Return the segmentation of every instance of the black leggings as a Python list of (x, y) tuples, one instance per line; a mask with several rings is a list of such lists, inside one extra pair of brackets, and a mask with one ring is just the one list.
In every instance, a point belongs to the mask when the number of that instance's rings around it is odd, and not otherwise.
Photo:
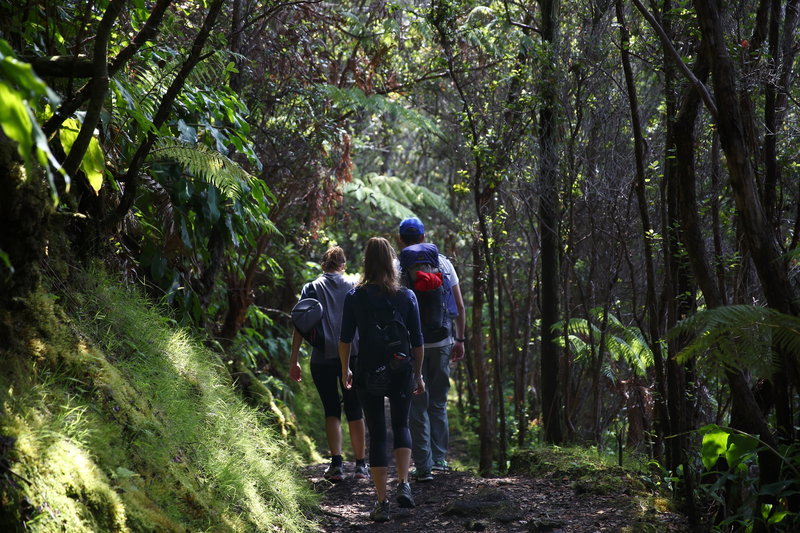
[[(384, 396), (370, 395), (360, 383), (356, 388), (363, 409), (365, 421), (369, 434), (369, 462), (372, 467), (384, 467), (388, 466), (387, 441), (387, 430), (384, 403)], [(412, 394), (409, 382), (412, 378), (409, 372), (408, 378), (403, 378), (404, 383), (398, 383), (389, 394), (390, 412), (393, 436), (393, 449), (402, 448), (411, 448), (411, 437), (409, 427), (409, 413)]]
[[(326, 418), (330, 417), (341, 418), (341, 405), (343, 401), (345, 415), (349, 423), (364, 418), (358, 397), (354, 389), (345, 390), (341, 383), (341, 363), (337, 360), (330, 360), (323, 363), (314, 362), (310, 363), (311, 376), (320, 396)], [(340, 388), (342, 393), (341, 398), (339, 394)]]

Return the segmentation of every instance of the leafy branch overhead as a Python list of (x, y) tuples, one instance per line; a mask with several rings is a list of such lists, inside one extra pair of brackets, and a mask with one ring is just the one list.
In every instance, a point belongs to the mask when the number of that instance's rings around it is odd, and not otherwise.
[(329, 97), (334, 107), (345, 113), (360, 112), (370, 114), (394, 114), (403, 122), (407, 123), (436, 136), (444, 135), (435, 121), (430, 117), (404, 104), (397, 98), (379, 94), (366, 94), (359, 88), (341, 88), (330, 85), (319, 85), (319, 90)]
[(437, 194), (426, 187), (392, 176), (386, 176), (372, 173), (361, 177), (354, 177), (352, 181), (345, 184), (344, 191), (345, 197), (351, 199), (355, 205), (366, 205), (372, 209), (398, 219), (416, 216), (413, 209), (427, 208), (432, 209), (451, 220), (453, 216), (444, 197)]

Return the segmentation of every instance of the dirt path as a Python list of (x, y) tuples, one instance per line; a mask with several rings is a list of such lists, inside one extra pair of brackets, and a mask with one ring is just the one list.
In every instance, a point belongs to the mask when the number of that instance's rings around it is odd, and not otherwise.
[[(689, 532), (684, 516), (670, 512), (642, 512), (642, 508), (632, 496), (625, 494), (598, 495), (585, 492), (569, 479), (534, 479), (514, 476), (481, 478), (467, 472), (436, 472), (433, 482), (411, 482), (417, 508), (400, 510), (391, 498), (391, 519), (388, 523), (376, 524), (367, 517), (375, 501), (371, 480), (357, 480), (349, 476), (342, 482), (332, 484), (321, 477), (326, 465), (320, 464), (308, 468), (305, 473), (316, 489), (324, 495), (318, 519), (321, 532), (360, 531), (390, 533), (483, 531), (488, 532), (551, 532), (556, 533), (635, 532)], [(390, 477), (389, 495), (394, 496), (395, 485), (394, 478)], [(353, 464), (347, 463), (345, 472), (352, 472)]]

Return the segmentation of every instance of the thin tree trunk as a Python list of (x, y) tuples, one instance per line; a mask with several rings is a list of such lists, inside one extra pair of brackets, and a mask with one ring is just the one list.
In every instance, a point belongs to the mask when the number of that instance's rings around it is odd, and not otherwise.
[(473, 282), (474, 286), (472, 310), (472, 329), (471, 334), (472, 344), (470, 352), (474, 362), (475, 372), (477, 380), (479, 413), (479, 439), (480, 443), (479, 470), (483, 475), (491, 472), (493, 468), (493, 418), (489, 384), (490, 379), (488, 367), (484, 351), (482, 316), (482, 310), (484, 302), (484, 283), (483, 261), (479, 237), (475, 235), (475, 240), (473, 244)]
[(650, 222), (649, 207), (646, 195), (646, 178), (645, 171), (646, 147), (642, 133), (641, 120), (632, 68), (630, 62), (630, 35), (625, 21), (622, 0), (617, 0), (616, 5), (617, 18), (620, 25), (621, 57), (625, 77), (631, 116), (631, 125), (634, 136), (635, 164), (636, 171), (635, 190), (642, 228), (646, 281), (645, 306), (647, 310), (647, 323), (648, 343), (654, 356), (656, 390), (655, 403), (655, 455), (660, 458), (663, 445), (663, 437), (669, 430), (670, 424), (666, 403), (667, 393), (665, 364), (657, 343), (661, 336), (657, 303), (653, 247), (651, 240), (652, 226)]
[(80, 130), (63, 164), (63, 168), (67, 175), (74, 176), (79, 168), (97, 126), (109, 87), (109, 78), (107, 58), (108, 46), (113, 26), (123, 7), (126, 0), (111, 0), (99, 24), (95, 40), (92, 71), (91, 88), (89, 92), (89, 104)]
[(542, 314), (541, 321), (541, 367), (542, 415), (545, 442), (559, 444), (563, 439), (561, 424), (562, 413), (559, 382), (560, 362), (559, 349), (555, 342), (552, 326), (559, 321), (560, 257), (558, 191), (558, 137), (557, 133), (558, 109), (556, 54), (553, 49), (557, 46), (557, 39), (559, 15), (559, 0), (540, 0), (542, 24), (542, 37), (548, 50), (549, 58), (545, 60), (542, 75), (541, 93), (542, 101), (540, 113), (541, 171), (541, 184), (540, 202), (542, 290), (541, 301)]

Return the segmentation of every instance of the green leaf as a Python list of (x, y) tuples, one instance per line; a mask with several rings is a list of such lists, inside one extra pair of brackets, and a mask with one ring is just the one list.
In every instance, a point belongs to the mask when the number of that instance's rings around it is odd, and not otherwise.
[(768, 519), (768, 524), (773, 525), (781, 522), (786, 516), (790, 514), (789, 511), (783, 510), (774, 512)]
[(97, 195), (102, 185), (105, 167), (105, 157), (101, 147), (99, 141), (95, 136), (90, 141), (86, 152), (81, 163), (81, 167), (84, 171), (86, 175), (90, 185)]
[(15, 272), (9, 256), (7, 253), (0, 249), (0, 261), (2, 261), (12, 274)]
[(67, 155), (68, 154), (78, 136), (80, 129), (80, 123), (75, 119), (70, 118), (65, 120), (60, 128), (59, 135), (62, 147)]
[(730, 468), (733, 469), (753, 455), (758, 445), (758, 440), (749, 435), (735, 434), (731, 434), (728, 438), (727, 444), (728, 448), (725, 455)]
[(718, 427), (710, 431), (703, 436), (701, 454), (703, 463), (706, 469), (711, 469), (716, 463), (720, 455), (724, 454), (726, 451), (730, 434), (729, 432)]
[[(81, 162), (80, 167), (84, 172), (91, 187), (97, 195), (102, 185), (105, 166), (105, 157), (99, 142), (97, 138), (93, 136), (86, 151)], [(59, 133), (59, 137), (65, 153), (69, 154), (82, 126), (76, 119), (67, 119), (63, 123)]]
[(32, 123), (28, 114), (26, 102), (18, 92), (10, 87), (5, 81), (0, 81), (0, 102), (4, 103), (0, 107), (0, 125), (7, 136), (18, 144), (18, 151), (23, 160), (27, 162), (31, 161), (31, 152), (33, 145), (31, 133), (32, 129)]

